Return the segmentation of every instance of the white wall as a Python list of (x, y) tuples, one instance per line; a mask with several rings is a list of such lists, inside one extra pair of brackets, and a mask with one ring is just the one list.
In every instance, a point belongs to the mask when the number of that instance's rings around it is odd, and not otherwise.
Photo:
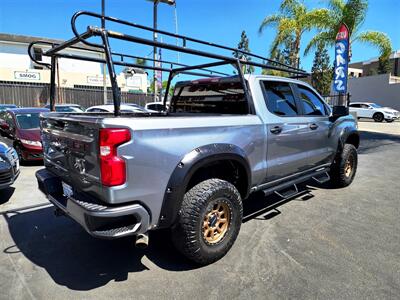
[[(27, 44), (18, 43), (0, 42), (0, 68), (5, 68), (19, 70), (33, 69), (33, 63), (30, 59), (27, 52), (28, 46)], [(83, 61), (63, 58), (60, 58), (59, 61), (60, 72), (74, 72), (79, 73), (79, 72), (95, 74), (102, 74), (102, 69), (101, 64), (93, 62)], [(68, 50), (64, 52), (71, 54), (80, 55), (98, 58), (101, 58), (101, 54), (93, 53), (77, 50)], [(50, 57), (43, 57), (43, 62), (50, 63)]]

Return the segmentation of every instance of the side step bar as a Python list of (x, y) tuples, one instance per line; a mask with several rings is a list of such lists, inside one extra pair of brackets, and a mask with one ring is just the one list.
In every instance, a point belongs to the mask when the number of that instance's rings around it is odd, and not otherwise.
[(278, 191), (274, 191), (274, 193), (283, 199), (287, 199), (292, 198), (298, 194), (299, 194), (299, 192), (296, 184), (293, 184), (293, 190), (287, 189), (283, 191), (279, 192)]
[(328, 172), (326, 172), (322, 174), (317, 176), (313, 176), (312, 179), (316, 181), (317, 183), (322, 184), (329, 181), (330, 180), (330, 176), (329, 176)]
[(324, 168), (310, 174), (304, 175), (300, 177), (263, 190), (265, 196), (269, 195), (274, 193), (283, 199), (287, 199), (292, 198), (301, 193), (297, 188), (297, 184), (301, 183), (310, 179), (314, 179), (317, 183), (321, 184), (330, 180), (330, 177), (328, 173), (329, 169)]

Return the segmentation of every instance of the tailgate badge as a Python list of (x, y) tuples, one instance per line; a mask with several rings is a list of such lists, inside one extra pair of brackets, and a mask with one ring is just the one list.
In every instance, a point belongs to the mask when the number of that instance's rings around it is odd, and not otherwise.
[(85, 160), (83, 159), (75, 158), (74, 168), (81, 174), (85, 174), (86, 169), (85, 168)]

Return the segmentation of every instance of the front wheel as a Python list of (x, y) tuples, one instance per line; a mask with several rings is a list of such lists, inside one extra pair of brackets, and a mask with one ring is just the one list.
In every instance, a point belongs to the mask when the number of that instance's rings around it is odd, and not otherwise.
[(345, 187), (351, 184), (354, 179), (356, 173), (358, 162), (358, 157), (357, 150), (354, 145), (350, 144), (345, 144), (342, 150), (336, 157), (334, 162), (331, 167), (330, 175), (332, 184), (337, 187)]
[(387, 124), (388, 123), (391, 123), (395, 120), (391, 119), (386, 119)]
[(382, 122), (384, 119), (384, 115), (381, 113), (375, 113), (373, 116), (374, 121), (377, 122)]
[(198, 184), (189, 190), (184, 197), (177, 223), (172, 229), (172, 239), (176, 248), (189, 259), (199, 264), (204, 265), (217, 261), (221, 258), (229, 251), (236, 239), (240, 230), (243, 211), (241, 198), (240, 194), (234, 185), (226, 181), (218, 179), (209, 179)]

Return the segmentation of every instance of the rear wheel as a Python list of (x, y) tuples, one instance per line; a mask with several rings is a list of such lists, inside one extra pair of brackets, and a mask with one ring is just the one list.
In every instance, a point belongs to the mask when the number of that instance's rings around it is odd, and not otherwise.
[(351, 184), (354, 179), (357, 170), (358, 158), (357, 151), (354, 145), (350, 144), (345, 144), (342, 151), (336, 157), (334, 162), (331, 167), (330, 175), (332, 184), (337, 187), (345, 187)]
[(177, 223), (172, 229), (172, 239), (176, 248), (189, 259), (199, 264), (204, 265), (212, 263), (223, 257), (231, 248), (237, 237), (241, 226), (242, 216), (242, 204), (241, 197), (235, 186), (226, 181), (218, 179), (210, 179), (202, 182), (195, 186), (186, 193), (184, 197)]
[(374, 121), (377, 122), (382, 122), (384, 119), (384, 115), (381, 113), (375, 113), (373, 116)]

